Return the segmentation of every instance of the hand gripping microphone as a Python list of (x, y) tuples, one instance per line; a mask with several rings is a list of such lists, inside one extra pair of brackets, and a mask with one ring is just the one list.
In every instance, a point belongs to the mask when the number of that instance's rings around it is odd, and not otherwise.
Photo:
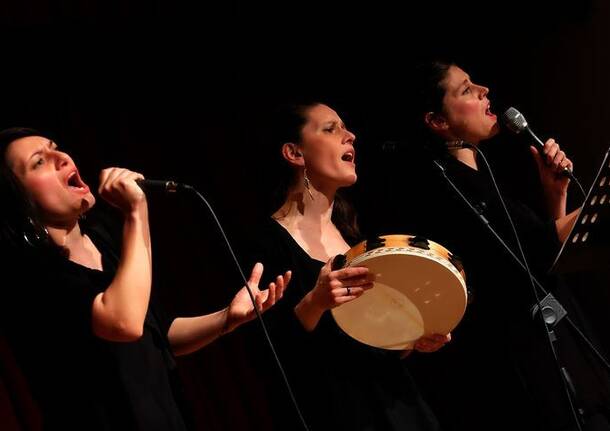
[[(527, 121), (523, 115), (518, 110), (513, 107), (510, 107), (503, 113), (502, 118), (505, 125), (511, 132), (518, 134), (525, 130), (526, 130), (538, 145), (541, 150), (544, 146), (543, 141), (536, 136), (529, 126)], [(564, 167), (562, 173), (572, 179), (575, 179), (572, 172), (568, 167)]]

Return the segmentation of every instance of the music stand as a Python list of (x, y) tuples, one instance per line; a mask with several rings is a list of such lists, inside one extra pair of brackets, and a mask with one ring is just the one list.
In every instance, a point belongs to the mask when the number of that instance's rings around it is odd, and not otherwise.
[(553, 273), (564, 273), (587, 270), (606, 268), (610, 259), (610, 147), (606, 152), (598, 172), (585, 200), (580, 213), (567, 238), (564, 242), (550, 270)]

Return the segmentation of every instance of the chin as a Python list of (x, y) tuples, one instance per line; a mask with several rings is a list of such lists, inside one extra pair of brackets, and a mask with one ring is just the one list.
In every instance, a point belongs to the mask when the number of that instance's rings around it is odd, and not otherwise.
[(83, 214), (93, 207), (94, 206), (96, 202), (95, 197), (91, 194), (89, 194), (82, 199), (81, 204), (81, 214)]
[(357, 180), (357, 176), (355, 173), (345, 178), (342, 182), (341, 188), (342, 187), (347, 187), (351, 186), (355, 184)]

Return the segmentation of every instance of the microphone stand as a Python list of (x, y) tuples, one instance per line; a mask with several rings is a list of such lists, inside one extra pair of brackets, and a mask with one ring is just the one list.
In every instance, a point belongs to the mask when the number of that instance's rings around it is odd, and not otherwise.
[[(536, 286), (546, 295), (550, 295), (535, 278), (531, 272), (527, 263), (522, 262), (497, 232), (493, 228), (490, 223), (484, 216), (467, 198), (447, 175), (445, 169), (438, 160), (433, 160), (433, 163), (440, 172), (450, 186), (495, 238), (498, 242), (527, 273), (530, 279), (533, 293), (536, 300), (536, 306), (540, 314), (544, 327), (556, 368), (561, 377), (561, 379), (568, 403), (570, 407), (573, 418), (578, 430), (582, 431), (582, 424), (574, 404), (575, 391), (566, 368), (561, 365), (554, 343), (558, 341), (557, 336), (550, 325), (557, 323), (558, 320), (552, 314), (549, 319), (545, 318), (544, 311)], [(608, 364), (586, 338), (579, 329), (577, 333), (582, 336), (595, 353), (599, 355), (603, 363), (608, 367)], [(582, 414), (582, 409), (578, 412)], [(525, 262), (525, 256), (523, 256)]]

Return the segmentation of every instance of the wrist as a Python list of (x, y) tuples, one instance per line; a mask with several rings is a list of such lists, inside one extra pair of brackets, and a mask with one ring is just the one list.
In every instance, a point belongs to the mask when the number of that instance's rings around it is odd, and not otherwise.
[(129, 209), (124, 212), (125, 221), (135, 223), (145, 220), (147, 220), (148, 214), (147, 201), (144, 199), (133, 203)]
[(305, 329), (306, 331), (310, 332), (314, 330), (322, 316), (325, 310), (325, 309), (316, 305), (313, 300), (313, 296), (310, 291), (294, 308), (294, 312), (297, 318)]
[(309, 313), (313, 315), (321, 315), (327, 310), (323, 307), (316, 303), (316, 302), (313, 294), (311, 290), (303, 299), (299, 304), (305, 310)]
[(222, 310), (221, 311), (221, 316), (222, 316), (221, 320), (222, 322), (220, 330), (220, 336), (224, 335), (233, 331), (238, 325), (235, 325), (231, 316), (229, 312), (229, 308), (227, 307)]

